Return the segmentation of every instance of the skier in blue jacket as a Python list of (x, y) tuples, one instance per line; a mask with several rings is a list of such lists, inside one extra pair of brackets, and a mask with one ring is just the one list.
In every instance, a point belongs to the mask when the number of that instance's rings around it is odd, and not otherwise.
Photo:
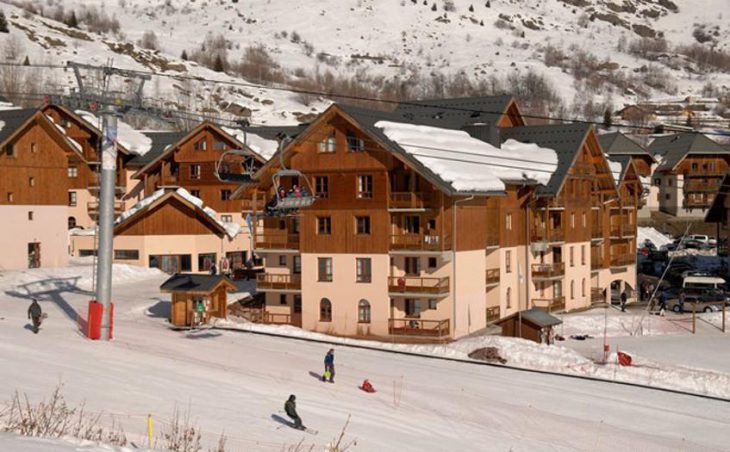
[(322, 377), (322, 381), (327, 381), (328, 377), (330, 383), (334, 383), (335, 368), (334, 367), (334, 349), (330, 349), (325, 356), (324, 363), (325, 371)]

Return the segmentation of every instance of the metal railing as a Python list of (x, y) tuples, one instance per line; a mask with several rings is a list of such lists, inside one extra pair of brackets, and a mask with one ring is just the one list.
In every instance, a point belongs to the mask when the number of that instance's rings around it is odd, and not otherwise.
[(389, 335), (425, 336), (428, 337), (440, 337), (449, 336), (450, 332), (450, 320), (426, 320), (418, 318), (406, 318), (398, 319), (390, 318), (388, 322)]
[(286, 290), (301, 290), (301, 276), (299, 275), (278, 274), (266, 273), (256, 275), (257, 289)]
[(501, 318), (501, 310), (500, 306), (495, 306), (493, 307), (487, 307), (486, 312), (486, 322), (489, 323), (495, 322)]
[(551, 278), (563, 276), (565, 272), (565, 268), (564, 263), (560, 262), (556, 263), (539, 263), (531, 265), (531, 269), (533, 278)]
[(423, 294), (427, 295), (444, 294), (449, 292), (450, 278), (448, 277), (437, 278), (433, 277), (422, 277), (404, 276), (396, 277), (390, 276), (388, 280), (389, 292), (393, 294)]
[(532, 300), (533, 306), (547, 310), (549, 312), (553, 312), (565, 310), (565, 296), (558, 296), (551, 298), (540, 298)]
[(487, 285), (492, 285), (501, 283), (500, 282), (500, 270), (501, 269), (498, 268), (494, 269), (488, 269), (486, 270), (485, 281)]

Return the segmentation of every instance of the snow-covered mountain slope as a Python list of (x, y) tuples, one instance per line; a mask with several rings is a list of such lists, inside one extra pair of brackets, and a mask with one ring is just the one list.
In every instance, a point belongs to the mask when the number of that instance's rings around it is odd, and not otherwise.
[[(495, 90), (526, 90), (524, 97), (536, 96), (515, 74), (542, 74), (563, 105), (586, 117), (596, 113), (581, 108), (588, 102), (617, 108), (640, 99), (668, 95), (700, 95), (707, 84), (730, 88), (730, 72), (723, 64), (699, 65), (690, 57), (677, 53), (676, 47), (695, 44), (727, 53), (730, 49), (730, 27), (724, 17), (727, 0), (324, 0), (295, 2), (275, 0), (51, 0), (35, 7), (46, 19), (6, 6), (11, 15), (11, 34), (18, 34), (21, 25), (24, 38), (36, 39), (25, 46), (39, 60), (57, 62), (70, 60), (101, 64), (113, 57), (116, 65), (226, 80), (257, 80), (315, 89), (346, 89), (349, 94), (425, 97)], [(294, 122), (305, 114), (323, 110), (323, 99), (257, 89), (229, 87), (190, 87), (162, 78), (153, 80), (146, 94), (163, 98), (174, 107), (220, 110), (233, 101), (253, 110), (254, 122)], [(85, 31), (90, 40), (72, 38), (51, 17), (67, 20), (73, 10), (82, 30), (92, 28), (107, 29), (98, 18), (118, 19), (118, 30), (99, 35)], [(228, 76), (179, 59), (183, 56), (227, 69)], [(140, 51), (142, 40), (159, 51)], [(660, 39), (641, 47), (642, 37)], [(193, 90), (192, 102), (183, 94)]]

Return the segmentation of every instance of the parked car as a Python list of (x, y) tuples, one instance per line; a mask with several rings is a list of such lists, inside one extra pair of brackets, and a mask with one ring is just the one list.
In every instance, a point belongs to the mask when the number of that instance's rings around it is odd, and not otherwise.
[(709, 295), (685, 295), (683, 306), (680, 302), (680, 298), (679, 297), (667, 299), (667, 309), (671, 310), (676, 313), (691, 312), (694, 304), (695, 312), (703, 312), (707, 313), (720, 311), (724, 300), (713, 300)]
[(696, 241), (704, 243), (708, 243), (710, 241), (710, 237), (707, 235), (696, 234), (692, 235), (685, 236), (685, 240), (689, 241), (690, 240)]

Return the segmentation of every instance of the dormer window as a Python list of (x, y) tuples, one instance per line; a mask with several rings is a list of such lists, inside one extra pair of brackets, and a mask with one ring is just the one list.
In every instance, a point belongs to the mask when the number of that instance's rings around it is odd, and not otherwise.
[(6, 144), (5, 152), (7, 156), (11, 157), (15, 157), (15, 152), (13, 144), (8, 144), (7, 146)]
[(334, 153), (336, 150), (336, 135), (334, 130), (330, 135), (321, 141), (320, 141), (318, 145), (320, 153)]
[(197, 151), (206, 151), (207, 149), (207, 142), (206, 138), (202, 138), (194, 144), (194, 150)]
[(355, 136), (353, 132), (348, 131), (347, 135), (347, 139), (348, 151), (353, 152), (357, 152), (364, 151), (364, 140)]

